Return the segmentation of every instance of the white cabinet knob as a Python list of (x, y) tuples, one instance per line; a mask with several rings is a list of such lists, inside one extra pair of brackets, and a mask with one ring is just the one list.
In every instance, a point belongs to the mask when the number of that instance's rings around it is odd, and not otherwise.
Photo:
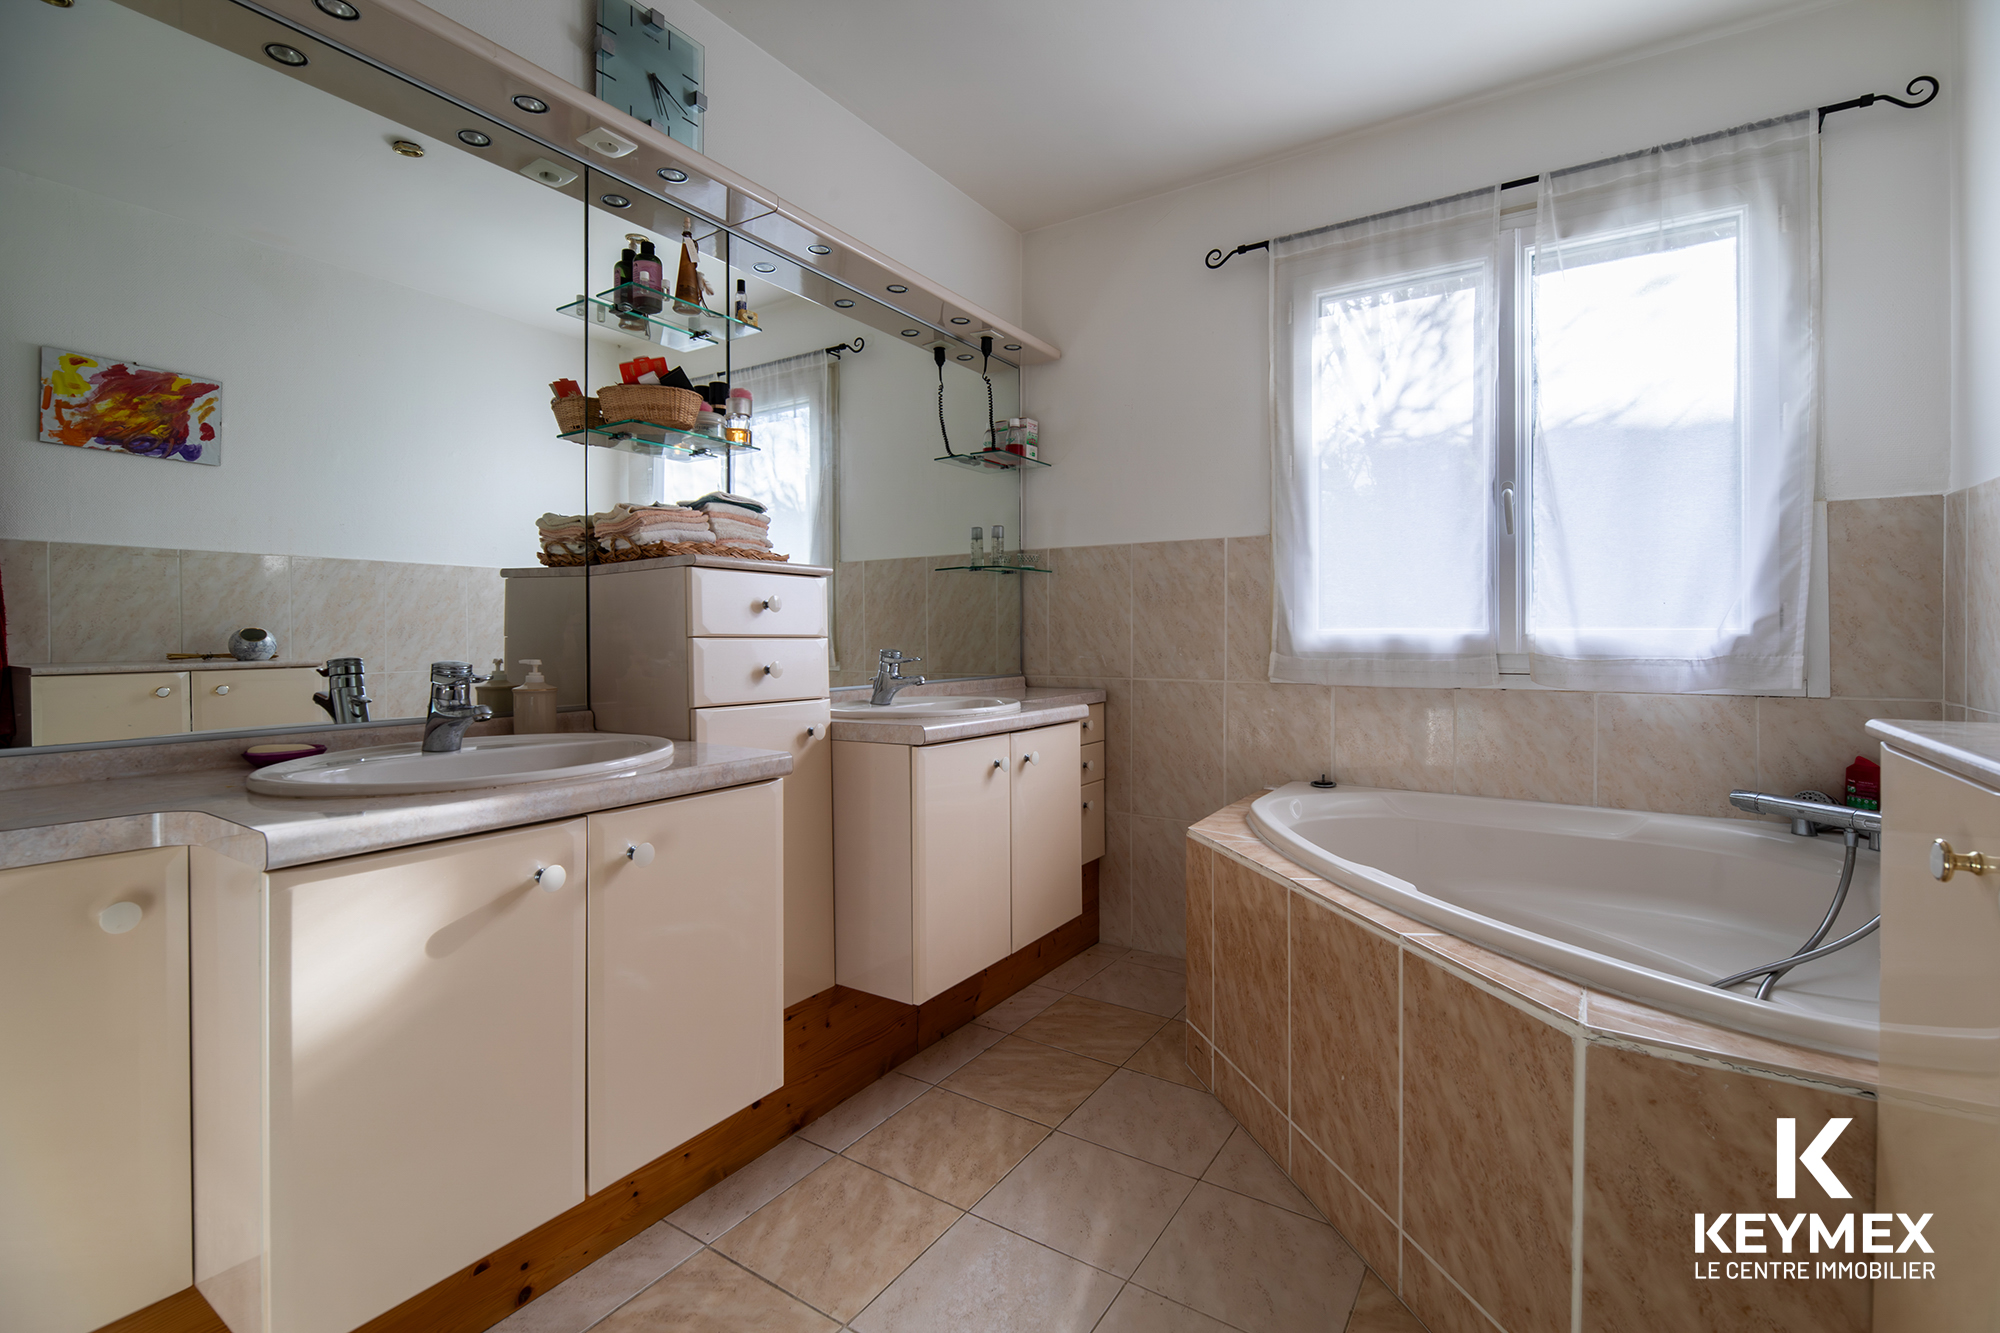
[(567, 876), (565, 868), (560, 865), (552, 865), (538, 869), (534, 877), (545, 891), (554, 892), (565, 886)]
[(173, 692), (172, 687), (166, 686), (160, 686), (153, 691), (155, 696), (161, 698), (166, 698), (171, 696)]
[(1094, 761), (1090, 760), (1084, 760), (1082, 763), (1082, 770), (1087, 771), (1093, 767)]
[(98, 922), (102, 930), (108, 934), (116, 935), (126, 933), (140, 924), (144, 911), (137, 903), (122, 900), (103, 909), (98, 914)]
[(1039, 751), (1031, 751), (1024, 757), (1024, 762), (1030, 764), (1038, 764), (1040, 758)]
[(774, 595), (763, 600), (760, 605), (762, 610), (775, 611), (780, 611), (783, 604), (781, 598)]
[(809, 740), (816, 737), (818, 730), (816, 725), (812, 725), (807, 727), (805, 731), (805, 737)]
[(650, 842), (628, 845), (625, 855), (634, 865), (641, 866), (650, 865), (655, 858), (655, 849)]
[(230, 686), (226, 684), (215, 686), (213, 693), (219, 696), (227, 696), (230, 692)]
[(1082, 808), (1087, 811), (1091, 808), (1093, 802), (1087, 801), (1082, 802)]
[(765, 674), (773, 678), (780, 678), (783, 674), (783, 670), (782, 663), (774, 661), (765, 665), (763, 669)]
[(993, 767), (996, 769), (1005, 769), (1007, 766), (1006, 760), (997, 758), (993, 760)]

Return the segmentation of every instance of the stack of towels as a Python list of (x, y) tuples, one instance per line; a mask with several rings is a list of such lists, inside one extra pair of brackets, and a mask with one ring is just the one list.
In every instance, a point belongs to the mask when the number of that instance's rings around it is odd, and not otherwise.
[(644, 545), (659, 543), (712, 543), (718, 540), (707, 516), (697, 509), (675, 505), (632, 505), (620, 503), (609, 512), (592, 515), (593, 530), (600, 543), (608, 543), (613, 537), (622, 537), (635, 544)]
[(763, 504), (751, 498), (724, 492), (713, 492), (687, 504), (689, 508), (700, 511), (714, 530), (716, 543), (726, 546), (770, 550), (769, 530), (770, 520)]
[(570, 516), (546, 513), (535, 521), (544, 552), (553, 555), (584, 556), (587, 551), (591, 520), (581, 515)]

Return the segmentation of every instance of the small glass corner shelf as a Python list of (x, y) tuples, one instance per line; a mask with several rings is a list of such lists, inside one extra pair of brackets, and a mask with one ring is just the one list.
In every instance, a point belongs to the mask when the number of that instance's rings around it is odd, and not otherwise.
[[(733, 342), (762, 332), (758, 325), (703, 307), (682, 311), (671, 296), (629, 283), (589, 297), (583, 297), (558, 308), (558, 312), (585, 322), (597, 329), (664, 346), (679, 353), (695, 352), (722, 345), (726, 335)], [(663, 311), (653, 313), (614, 309), (621, 296), (642, 291), (663, 301)]]
[(990, 471), (1052, 466), (1047, 462), (1038, 458), (1032, 458), (1003, 449), (989, 448), (962, 454), (953, 454), (937, 457), (934, 461), (973, 469)]
[(721, 457), (725, 454), (757, 452), (756, 446), (749, 444), (731, 445), (716, 436), (668, 427), (641, 420), (620, 420), (560, 434), (558, 438), (568, 442), (651, 455), (674, 454), (687, 457)]
[(966, 563), (937, 567), (934, 572), (968, 571), (1001, 574), (1052, 573), (1052, 570), (1038, 566), (1013, 563), (1004, 564), (996, 563), (971, 563), (969, 559)]

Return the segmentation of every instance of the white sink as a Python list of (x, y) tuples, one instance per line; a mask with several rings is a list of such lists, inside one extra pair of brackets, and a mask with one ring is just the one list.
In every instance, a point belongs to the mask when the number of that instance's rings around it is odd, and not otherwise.
[(256, 769), (246, 780), (250, 790), (264, 794), (300, 797), (358, 797), (478, 789), (534, 783), (609, 778), (655, 769), (671, 763), (674, 743), (663, 738), (619, 734), (569, 733), (565, 734), (467, 738), (456, 753), (425, 754), (417, 743), (336, 751)]
[(926, 722), (964, 720), (1018, 713), (1021, 707), (1020, 701), (984, 696), (937, 695), (899, 698), (886, 705), (876, 706), (871, 704), (837, 705), (831, 709), (831, 717), (837, 720), (910, 720)]

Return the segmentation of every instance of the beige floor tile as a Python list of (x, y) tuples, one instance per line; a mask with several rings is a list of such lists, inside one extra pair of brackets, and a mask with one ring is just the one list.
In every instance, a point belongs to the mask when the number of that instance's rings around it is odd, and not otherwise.
[(1159, 1016), (1075, 995), (1067, 995), (1016, 1031), (1017, 1036), (1115, 1064), (1123, 1064), (1152, 1038), (1165, 1023)]
[(1184, 1020), (1176, 1019), (1170, 1021), (1136, 1053), (1126, 1061), (1124, 1067), (1188, 1087), (1202, 1086), (1187, 1062), (1187, 1028)]
[(1063, 995), (1062, 991), (1035, 984), (1023, 989), (973, 1020), (977, 1024), (1004, 1032), (1012, 1032), (1055, 1003)]
[(1045, 1138), (1050, 1131), (1041, 1124), (946, 1090), (932, 1089), (846, 1150), (844, 1155), (964, 1209), (972, 1206)]
[(1014, 1037), (1001, 1041), (945, 1080), (940, 1086), (1053, 1127), (1077, 1108), (1116, 1071), (1112, 1065)]
[(1201, 1176), (1237, 1127), (1234, 1118), (1211, 1094), (1121, 1068), (1062, 1125), (1065, 1132), (1189, 1176)]
[(1138, 1284), (1251, 1333), (1289, 1333), (1293, 1330), (1326, 1330), (1331, 1323), (1330, 1312), (1350, 1309), (1365, 1270), (1363, 1264), (1328, 1225), (1204, 1183), (1195, 1190), (1133, 1277)]
[(1058, 1132), (1050, 1136), (975, 1207), (974, 1213), (1100, 1269), (1129, 1278), (1197, 1183), (1191, 1178)]
[(547, 1292), (494, 1327), (500, 1333), (580, 1333), (697, 1253), (702, 1245), (686, 1233), (664, 1222), (655, 1224)]
[(1227, 1326), (1205, 1315), (1134, 1285), (1127, 1285), (1093, 1333), (1234, 1333)]
[(670, 1330), (674, 1333), (741, 1333), (752, 1329), (762, 1333), (818, 1333), (839, 1328), (836, 1323), (712, 1251), (703, 1251), (594, 1326), (595, 1333), (648, 1333)]
[(799, 1136), (834, 1151), (843, 1150), (927, 1090), (927, 1082), (906, 1076), (899, 1070), (886, 1075), (799, 1131)]
[(1306, 1217), (1318, 1218), (1317, 1210), (1246, 1130), (1238, 1127), (1202, 1177), (1204, 1181), (1266, 1202)]
[(1370, 1270), (1365, 1275), (1343, 1333), (1426, 1333), (1423, 1325), (1403, 1306), (1383, 1280)]
[(896, 1067), (895, 1073), (930, 1083), (938, 1083), (1006, 1035), (998, 1029), (969, 1022), (913, 1058)]
[(721, 1238), (715, 1248), (821, 1311), (845, 1321), (858, 1313), (961, 1215), (958, 1210), (872, 1170), (841, 1158), (830, 1160)]
[(1184, 976), (1186, 969), (1186, 958), (1134, 950), (1122, 961), (1175, 973)]
[(1089, 1333), (1120, 1291), (1120, 1280), (976, 1217), (963, 1218), (887, 1289), (851, 1327), (862, 1333)]
[(1035, 985), (1065, 992), (1070, 992), (1111, 965), (1125, 951), (1104, 949), (1104, 945), (1095, 947), (1068, 960), (1036, 980)]
[(669, 1222), (705, 1244), (711, 1242), (826, 1161), (831, 1154), (827, 1149), (794, 1136), (773, 1147), (751, 1164), (740, 1169), (667, 1217)]
[(1186, 1000), (1185, 975), (1121, 960), (1077, 988), (1076, 994), (1166, 1017), (1174, 1016), (1184, 1007)]

